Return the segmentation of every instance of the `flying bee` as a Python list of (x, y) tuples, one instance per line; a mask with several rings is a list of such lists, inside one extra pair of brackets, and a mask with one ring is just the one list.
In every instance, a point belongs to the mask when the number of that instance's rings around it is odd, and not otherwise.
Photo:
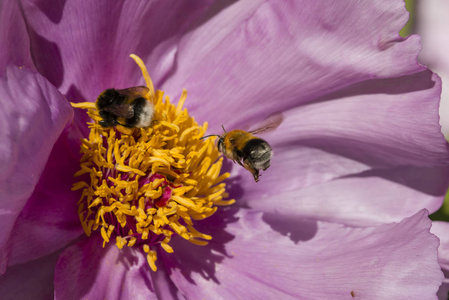
[(273, 130), (279, 126), (283, 119), (282, 114), (276, 114), (270, 118), (266, 119), (260, 127), (252, 131), (234, 130), (227, 133), (223, 126), (224, 133), (221, 135), (210, 135), (202, 137), (201, 139), (207, 138), (213, 136), (219, 137), (217, 144), (218, 150), (235, 163), (236, 162), (247, 170), (251, 172), (254, 178), (255, 182), (259, 182), (259, 171), (262, 170), (264, 171), (269, 168), (273, 153), (271, 146), (264, 140), (254, 135), (255, 134)]
[(101, 93), (97, 99), (96, 106), (102, 119), (99, 124), (104, 127), (108, 127), (117, 125), (121, 125), (127, 127), (138, 127), (138, 128), (150, 126), (153, 118), (154, 110), (154, 104), (148, 99), (149, 89), (144, 86), (138, 86), (129, 88), (117, 90), (115, 89), (108, 89)]

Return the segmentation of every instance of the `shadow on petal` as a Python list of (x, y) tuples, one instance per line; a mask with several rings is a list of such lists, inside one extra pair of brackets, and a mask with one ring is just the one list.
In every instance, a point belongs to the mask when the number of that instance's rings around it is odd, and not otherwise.
[(439, 167), (427, 168), (410, 167), (406, 166), (402, 167), (383, 169), (377, 169), (365, 171), (358, 174), (353, 174), (339, 178), (354, 178), (356, 177), (361, 178), (380, 177), (399, 184), (432, 196), (443, 196), (447, 188), (447, 179), (449, 175), (449, 168)]
[[(251, 177), (253, 176), (250, 173), (244, 170), (240, 165), (234, 164), (231, 160), (224, 157), (221, 172), (222, 174), (227, 172), (232, 175), (223, 182), (226, 183), (226, 190), (229, 196), (228, 195), (227, 199), (234, 199), (238, 202), (241, 198), (242, 199), (245, 193), (244, 183), (242, 183), (242, 174)], [(238, 207), (248, 208), (248, 206), (244, 203), (238, 203)]]
[(54, 2), (54, 3), (46, 1), (37, 1), (36, 4), (41, 11), (55, 24), (61, 23), (60, 22), (62, 18), (64, 9), (66, 2), (66, 0), (62, 0), (60, 1)]
[(29, 33), (31, 47), (32, 51), (31, 50), (32, 59), (38, 71), (57, 88), (61, 87), (64, 79), (64, 68), (62, 60), (61, 52), (57, 43), (53, 42), (38, 34), (32, 27), (27, 24), (27, 29)]
[(326, 95), (317, 99), (313, 100), (314, 103), (335, 100), (340, 98), (351, 97), (359, 95), (386, 94), (394, 95), (419, 91), (430, 89), (434, 87), (436, 83), (432, 78), (433, 74), (429, 69), (415, 74), (392, 78), (368, 80), (354, 84), (348, 87)]
[(169, 254), (161, 250), (159, 254), (170, 276), (173, 276), (173, 270), (178, 269), (181, 274), (185, 278), (192, 284), (196, 284), (193, 275), (195, 273), (207, 280), (211, 280), (218, 284), (220, 283), (219, 279), (216, 275), (217, 265), (223, 261), (225, 257), (232, 258), (234, 253), (228, 253), (225, 245), (236, 237), (225, 230), (228, 224), (237, 222), (240, 219), (235, 216), (239, 209), (230, 207), (220, 209), (212, 216), (195, 224), (198, 231), (212, 236), (212, 239), (207, 246), (200, 246), (192, 244), (179, 237), (173, 238), (170, 244), (174, 248), (174, 253)]
[[(91, 122), (92, 121), (89, 117), (83, 110), (79, 109), (74, 109), (74, 113), (73, 126), (75, 126), (77, 132), (79, 132), (81, 137), (88, 137), (90, 131), (88, 127), (86, 126), (87, 122)], [(68, 99), (72, 102), (78, 103), (81, 102), (92, 102), (97, 100), (95, 99), (86, 99), (85, 97), (79, 89), (72, 84), (65, 95), (67, 99)]]
[(272, 213), (263, 213), (262, 220), (270, 226), (274, 231), (278, 232), (283, 235), (289, 237), (296, 245), (299, 242), (311, 240), (316, 234), (318, 230), (318, 226), (316, 221), (305, 219), (301, 219), (283, 216), (278, 214)]
[[(130, 250), (132, 249), (128, 247), (122, 247), (124, 248), (120, 249), (122, 255), (118, 255), (115, 262), (117, 264), (121, 264), (128, 272), (132, 267), (137, 265), (139, 261), (138, 257), (134, 254), (132, 253), (136, 251), (134, 251)], [(112, 242), (111, 245), (113, 244)]]
[(59, 258), (58, 262), (55, 269), (55, 298), (60, 299), (134, 299), (136, 291), (139, 291), (139, 295), (144, 299), (154, 298), (155, 289), (151, 277), (151, 271), (145, 258), (143, 250), (125, 247), (119, 250), (113, 242), (109, 243), (102, 249), (102, 239), (99, 233), (87, 238), (85, 238), (70, 247), (66, 248)]
[(449, 299), (449, 271), (444, 269), (442, 269), (443, 273), (444, 273), (445, 279), (439, 288), (438, 292), (437, 293), (438, 299), (443, 300)]
[[(115, 265), (122, 265), (126, 271), (126, 273), (133, 269), (137, 269), (137, 273), (141, 275), (141, 278), (145, 284), (151, 292), (155, 293), (155, 288), (153, 283), (150, 278), (151, 272), (146, 264), (142, 267), (140, 266), (141, 262), (141, 257), (146, 255), (140, 249), (134, 248), (125, 247), (119, 250), (120, 254), (116, 258)], [(111, 243), (110, 247), (117, 247)]]

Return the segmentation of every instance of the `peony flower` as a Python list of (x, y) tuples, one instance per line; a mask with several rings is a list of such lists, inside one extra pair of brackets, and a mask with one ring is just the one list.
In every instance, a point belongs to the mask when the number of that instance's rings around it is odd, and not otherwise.
[[(4, 298), (114, 299), (179, 298), (197, 299), (320, 298), (433, 299), (444, 278), (437, 260), (438, 239), (429, 231), (431, 223), (427, 215), (440, 207), (447, 187), (447, 148), (438, 124), (438, 106), (441, 83), (438, 77), (417, 62), (419, 39), (416, 35), (403, 40), (397, 34), (408, 18), (402, 2), (389, 0), (370, 3), (350, 1), (329, 2), (323, 1), (251, 1), (232, 3), (205, 1), (186, 2), (166, 1), (138, 2), (62, 2), (55, 6), (33, 1), (4, 2), (0, 14), (2, 45), (7, 45), (0, 56), (2, 107), (2, 181), (0, 246), (2, 273), (0, 289)], [(99, 124), (90, 125), (85, 109), (71, 109), (69, 102), (93, 102), (103, 90), (144, 85), (145, 81), (128, 55), (134, 52), (144, 60), (155, 86), (179, 106), (179, 110), (160, 99), (155, 108), (160, 122), (150, 130), (172, 126), (181, 114), (192, 129), (191, 138), (183, 140), (195, 153), (197, 142), (208, 147), (201, 162), (210, 161), (204, 168), (215, 175), (184, 183), (213, 189), (223, 179), (225, 193), (205, 199), (189, 198), (189, 191), (184, 191), (185, 204), (170, 196), (170, 202), (189, 209), (176, 211), (187, 228), (186, 219), (198, 217), (193, 229), (176, 231), (176, 221), (166, 222), (162, 231), (142, 233), (130, 248), (128, 235), (114, 232), (122, 218), (116, 215), (115, 227), (105, 227), (100, 217), (87, 238), (79, 219), (86, 220), (82, 182), (72, 176), (87, 166), (79, 153), (81, 145), (85, 155), (101, 136)], [(274, 159), (257, 184), (248, 171), (224, 158), (221, 169), (212, 140), (198, 141), (207, 127), (196, 126), (190, 116), (200, 124), (209, 123), (207, 134), (221, 134), (221, 127), (248, 129), (276, 112), (282, 112), (284, 120), (276, 130), (263, 136), (273, 148)], [(127, 147), (118, 147), (111, 173), (130, 173), (124, 189), (138, 172), (124, 157)], [(160, 180), (166, 191), (177, 190), (183, 167), (179, 161), (178, 173), (148, 177), (148, 184)], [(88, 173), (87, 186), (96, 183), (93, 167)], [(121, 128), (102, 131), (121, 139)], [(204, 246), (191, 244), (198, 237), (211, 240)], [(107, 148), (103, 157), (108, 162), (109, 141), (101, 140)], [(166, 129), (174, 143), (182, 138)], [(235, 198), (233, 206), (216, 207)], [(214, 211), (196, 207), (207, 202)], [(126, 219), (126, 225), (140, 222), (137, 218)], [(192, 177), (203, 171), (192, 167)], [(93, 104), (89, 114), (97, 121)], [(157, 105), (165, 107), (162, 115)]]

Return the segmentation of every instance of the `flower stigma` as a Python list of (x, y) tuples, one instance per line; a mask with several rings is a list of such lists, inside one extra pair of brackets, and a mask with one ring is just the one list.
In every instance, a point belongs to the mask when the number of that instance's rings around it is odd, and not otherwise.
[(206, 245), (211, 236), (198, 232), (194, 227), (193, 221), (205, 219), (215, 213), (217, 206), (234, 204), (235, 200), (222, 200), (227, 197), (226, 186), (222, 181), (229, 177), (229, 173), (221, 174), (222, 158), (212, 139), (200, 140), (207, 130), (207, 122), (200, 127), (183, 106), (188, 92), (184, 89), (176, 106), (170, 103), (170, 99), (161, 90), (154, 91), (153, 85), (144, 64), (140, 58), (132, 54), (131, 56), (140, 67), (147, 86), (149, 90), (145, 98), (154, 105), (153, 123), (147, 128), (135, 128), (118, 125), (111, 127), (104, 127), (100, 125), (101, 118), (95, 102), (72, 103), (73, 107), (87, 109), (87, 113), (94, 122), (88, 123), (90, 130), (89, 137), (81, 140), (81, 151), (80, 170), (73, 175), (83, 179), (73, 185), (72, 190), (82, 190), (81, 197), (78, 203), (78, 213), (83, 229), (88, 237), (98, 229), (103, 239), (103, 247), (113, 239), (120, 250), (124, 247), (140, 247), (147, 255), (147, 261), (153, 271), (157, 270), (155, 263), (157, 258), (155, 248), (160, 245), (166, 252), (172, 253), (173, 249), (169, 244), (172, 237), (177, 235), (192, 243), (199, 245)]

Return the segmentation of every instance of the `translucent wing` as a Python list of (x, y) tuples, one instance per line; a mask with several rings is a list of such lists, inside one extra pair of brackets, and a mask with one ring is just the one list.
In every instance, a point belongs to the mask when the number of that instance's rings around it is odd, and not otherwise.
[(111, 113), (118, 117), (129, 119), (134, 117), (134, 109), (132, 104), (135, 99), (140, 98), (146, 98), (149, 91), (148, 87), (142, 86), (138, 86), (136, 87), (132, 87), (124, 89), (117, 90), (117, 92), (125, 97), (125, 101), (121, 104), (117, 104), (109, 105), (103, 109), (103, 110)]
[(123, 104), (119, 105), (114, 104), (112, 105), (108, 105), (107, 107), (103, 108), (103, 110), (109, 112), (118, 117), (122, 117), (128, 119), (132, 118), (134, 115), (134, 110), (132, 106), (132, 105), (127, 104)]
[(249, 131), (249, 133), (254, 134), (270, 131), (275, 129), (282, 123), (283, 119), (283, 115), (282, 113), (278, 113), (273, 115), (272, 115), (264, 120), (256, 129)]
[(135, 87), (132, 87), (124, 89), (118, 90), (116, 91), (121, 94), (127, 98), (132, 99), (143, 97), (145, 98), (149, 91), (149, 90), (147, 87), (143, 86), (139, 86)]

